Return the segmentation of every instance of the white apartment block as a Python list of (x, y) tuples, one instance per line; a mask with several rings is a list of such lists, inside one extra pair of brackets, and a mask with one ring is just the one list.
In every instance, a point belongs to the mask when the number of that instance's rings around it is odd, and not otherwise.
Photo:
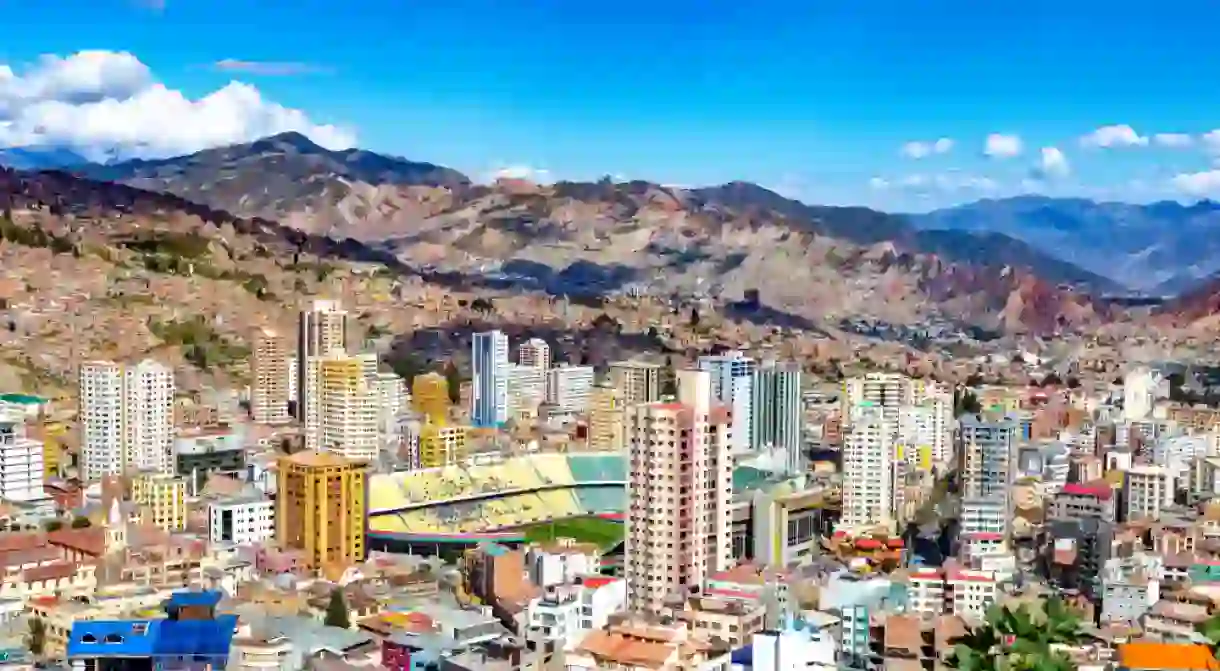
[(107, 361), (84, 362), (79, 369), (78, 418), (81, 433), (82, 479), (91, 482), (100, 481), (105, 475), (120, 474), (124, 471), (124, 435), (123, 431), (124, 377), (122, 365)]
[(629, 610), (640, 613), (660, 615), (668, 612), (667, 599), (686, 596), (688, 587), (701, 586), (707, 577), (731, 565), (730, 501), (732, 464), (730, 419), (726, 408), (711, 405), (711, 375), (705, 371), (679, 371), (677, 400), (628, 406), (624, 412), (629, 459), (629, 474), (625, 572)]
[(289, 401), (293, 399), (290, 387), (292, 379), (290, 346), (286, 338), (274, 330), (263, 328), (254, 333), (251, 357), (251, 374), (250, 401), (252, 420), (257, 423), (268, 424), (280, 424), (289, 422)]
[(107, 361), (87, 362), (80, 367), (79, 412), (84, 460), (83, 475), (86, 481), (96, 481), (107, 475), (135, 471), (174, 472), (174, 458), (172, 449), (174, 436), (173, 407), (175, 388), (173, 371), (165, 365), (150, 359), (131, 366)]
[(551, 355), (550, 348), (546, 341), (539, 338), (531, 338), (520, 346), (518, 353), (518, 364), (523, 367), (527, 367), (545, 370), (551, 367)]
[(1175, 484), (1172, 472), (1162, 466), (1133, 466), (1126, 471), (1123, 488), (1124, 494), (1123, 499), (1126, 504), (1124, 521), (1130, 521), (1142, 518), (1156, 520), (1160, 518), (1163, 509), (1172, 505), (1174, 500)]
[[(347, 337), (347, 314), (338, 301), (315, 300), (309, 309), (301, 312), (298, 321), (297, 358), (296, 408), (297, 416), (306, 426), (307, 441), (311, 432), (309, 426), (317, 426), (319, 409), (317, 400), (318, 386), (316, 377), (317, 369), (311, 365), (311, 360), (326, 356), (335, 351), (346, 352), (348, 348)], [(317, 449), (316, 445), (306, 446), (310, 449)]]
[(950, 465), (953, 457), (953, 422), (951, 402), (937, 395), (925, 400), (922, 404), (900, 406), (897, 413), (898, 429), (898, 442), (904, 446), (904, 457), (911, 466), (921, 466), (926, 459), (932, 466), (943, 469)]
[(29, 501), (46, 498), (43, 490), (44, 478), (43, 446), (41, 441), (27, 437), (24, 423), (21, 419), (0, 417), (0, 499), (10, 501)]
[(741, 454), (750, 451), (751, 432), (753, 421), (753, 375), (755, 367), (754, 360), (738, 351), (730, 351), (719, 355), (699, 357), (698, 368), (709, 372), (712, 377), (712, 394), (715, 399), (731, 409), (733, 424), (734, 454)]
[(533, 598), (527, 607), (527, 620), (529, 628), (544, 640), (562, 645), (575, 644), (592, 631), (601, 629), (608, 623), (611, 616), (623, 611), (626, 599), (626, 582), (620, 578), (589, 576), (578, 582), (545, 586), (541, 596)]
[(547, 373), (546, 369), (530, 365), (519, 364), (509, 366), (507, 370), (507, 401), (510, 415), (518, 415), (524, 412), (533, 413), (546, 399), (546, 381)]
[(846, 529), (855, 529), (877, 525), (892, 525), (895, 517), (894, 504), (894, 459), (897, 427), (882, 406), (866, 402), (851, 410), (852, 421), (844, 437), (843, 454), (843, 489), (841, 526)]
[(1015, 442), (1018, 429), (1016, 423), (1010, 420), (990, 421), (967, 415), (961, 419), (959, 452), (963, 510), (961, 533), (1008, 533), (1013, 508), (1012, 491), (1016, 478), (1017, 465)]
[(594, 369), (590, 366), (561, 365), (547, 370), (546, 401), (564, 413), (584, 413), (588, 408), (591, 390), (594, 382)]
[(379, 431), (385, 436), (396, 433), (397, 420), (399, 416), (409, 408), (410, 397), (406, 380), (391, 372), (375, 374), (365, 380), (372, 388), (377, 398)]
[(983, 618), (987, 610), (999, 597), (1001, 584), (994, 572), (966, 569), (951, 565), (941, 569), (924, 568), (912, 570), (909, 576), (908, 588), (909, 610), (922, 617), (929, 618), (939, 615), (955, 615), (971, 620)]
[(274, 513), (274, 501), (261, 497), (242, 497), (215, 501), (209, 504), (208, 509), (210, 539), (211, 543), (245, 545), (260, 544), (272, 540), (275, 534)]
[(869, 373), (865, 375), (844, 380), (841, 412), (845, 419), (850, 418), (854, 409), (865, 403), (883, 408), (888, 421), (898, 424), (899, 407), (914, 404), (914, 389), (911, 378), (895, 373)]

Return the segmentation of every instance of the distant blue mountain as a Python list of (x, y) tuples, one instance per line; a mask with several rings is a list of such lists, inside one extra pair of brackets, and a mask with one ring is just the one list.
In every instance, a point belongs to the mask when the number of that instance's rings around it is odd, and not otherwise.
[(0, 150), (0, 165), (17, 170), (47, 170), (60, 169), (83, 165), (90, 163), (88, 159), (68, 149), (49, 147), (15, 147)]
[(1022, 241), (1043, 253), (1105, 277), (1134, 290), (1161, 295), (1180, 293), (1220, 272), (1220, 203), (1205, 200), (1191, 205), (1165, 201), (1145, 205), (1037, 196), (1023, 196), (1005, 199), (990, 199), (909, 217), (912, 225), (924, 230), (946, 230), (979, 233), (999, 233)]

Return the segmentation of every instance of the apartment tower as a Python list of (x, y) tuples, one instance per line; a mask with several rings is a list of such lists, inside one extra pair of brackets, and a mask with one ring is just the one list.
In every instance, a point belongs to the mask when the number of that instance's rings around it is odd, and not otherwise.
[(990, 420), (967, 414), (960, 419), (958, 458), (960, 463), (961, 485), (961, 530), (962, 534), (979, 533), (1008, 533), (1013, 507), (1011, 491), (1015, 483), (1016, 471), (1016, 453), (1015, 444), (1018, 428), (1016, 422), (1010, 419)]
[(174, 469), (173, 441), (174, 433), (173, 411), (175, 388), (173, 370), (150, 358), (131, 366), (109, 361), (85, 362), (80, 369), (79, 411), (84, 466), (82, 470), (85, 481), (97, 481), (108, 475), (140, 471), (172, 473)]
[(858, 529), (878, 525), (891, 526), (894, 518), (894, 458), (897, 427), (882, 406), (866, 401), (852, 408), (850, 425), (845, 434), (842, 456), (843, 460), (843, 485), (841, 527), (845, 529)]
[(318, 360), (333, 351), (347, 351), (347, 314), (337, 301), (315, 300), (309, 309), (301, 312), (298, 321), (296, 404), (297, 419), (304, 425), (307, 435), (317, 431), (319, 418), (317, 364)]
[(753, 449), (782, 449), (786, 455), (788, 472), (796, 474), (801, 471), (803, 411), (801, 369), (794, 363), (780, 363), (773, 360), (764, 361), (752, 374), (752, 423), (750, 444)]
[(434, 371), (416, 376), (412, 381), (411, 394), (412, 409), (431, 423), (441, 425), (447, 423), (450, 405), (450, 397), (446, 377)]
[(504, 333), (497, 330), (475, 334), (472, 343), (471, 415), (474, 426), (482, 428), (501, 427), (508, 419), (507, 387), (508, 379), (508, 340)]
[(342, 456), (350, 460), (365, 463), (374, 461), (378, 457), (381, 413), (379, 392), (365, 376), (367, 371), (362, 360), (334, 351), (319, 362), (320, 411), (319, 434), (317, 441), (319, 448)]
[(709, 372), (712, 377), (712, 396), (720, 403), (732, 410), (734, 453), (738, 454), (749, 452), (751, 445), (751, 427), (753, 420), (753, 384), (754, 360), (737, 351), (731, 351), (719, 355), (699, 357), (698, 368)]
[(662, 366), (654, 363), (637, 361), (612, 362), (609, 367), (609, 377), (611, 384), (620, 392), (624, 405), (632, 405), (642, 403), (652, 403), (659, 400), (662, 386)]
[(624, 415), (623, 405), (618, 390), (608, 383), (594, 385), (590, 394), (588, 417), (588, 446), (592, 450), (621, 451), (624, 447), (624, 435), (623, 431)]
[(291, 365), (292, 355), (288, 341), (284, 336), (271, 328), (257, 329), (252, 339), (251, 366), (252, 380), (250, 402), (253, 422), (264, 424), (281, 424), (290, 421), (289, 402), (294, 400), (290, 394)]
[(277, 543), (281, 549), (302, 552), (304, 568), (316, 570), (328, 564), (349, 565), (365, 560), (366, 552), (366, 466), (329, 452), (304, 451), (293, 455), (281, 457), (279, 461), (275, 518)]
[(550, 348), (546, 341), (539, 338), (531, 338), (520, 346), (518, 353), (518, 363), (520, 366), (543, 369), (544, 370), (550, 368), (551, 364), (551, 353)]
[(730, 418), (726, 407), (712, 404), (710, 373), (685, 369), (677, 374), (678, 397), (676, 401), (639, 404), (625, 408), (625, 424), (629, 446), (629, 476), (626, 548), (627, 608), (638, 613), (657, 615), (669, 613), (687, 594), (687, 589), (700, 587), (709, 575), (729, 567), (732, 560), (729, 509), (732, 471)]

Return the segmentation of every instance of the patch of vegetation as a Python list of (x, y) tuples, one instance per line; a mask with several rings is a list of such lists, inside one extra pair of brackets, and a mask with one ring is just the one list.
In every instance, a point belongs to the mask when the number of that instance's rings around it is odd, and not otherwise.
[(216, 332), (201, 315), (187, 320), (162, 320), (154, 319), (149, 322), (149, 327), (153, 334), (167, 345), (181, 347), (186, 359), (199, 369), (228, 366), (248, 358), (250, 351), (247, 345), (233, 342)]
[(186, 233), (177, 233), (165, 231), (155, 231), (122, 242), (121, 246), (146, 255), (163, 256), (179, 259), (197, 259), (207, 257), (210, 251), (210, 240), (194, 231)]
[(71, 240), (66, 237), (56, 235), (48, 232), (38, 224), (28, 227), (22, 226), (15, 223), (9, 217), (0, 217), (0, 240), (4, 240), (21, 246), (51, 249), (56, 254), (75, 253), (75, 246)]

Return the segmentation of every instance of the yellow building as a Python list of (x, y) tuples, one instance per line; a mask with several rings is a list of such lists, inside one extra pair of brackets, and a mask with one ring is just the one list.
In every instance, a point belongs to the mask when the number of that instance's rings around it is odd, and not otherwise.
[(276, 510), (277, 540), (282, 550), (303, 552), (303, 567), (316, 571), (327, 565), (350, 565), (364, 560), (366, 552), (365, 538), (367, 515), (366, 490), (366, 466), (329, 452), (304, 451), (280, 459), (278, 464)]
[(415, 411), (422, 415), (434, 425), (447, 425), (450, 401), (447, 379), (437, 371), (415, 376), (412, 382), (412, 406)]
[(590, 449), (597, 450), (617, 451), (624, 449), (624, 434), (622, 397), (619, 391), (610, 384), (602, 384), (594, 387), (591, 391), (588, 416), (588, 444)]
[(185, 528), (187, 515), (186, 496), (186, 480), (166, 474), (156, 473), (140, 473), (131, 480), (131, 497), (140, 509), (141, 521), (152, 524), (167, 531), (178, 531)]
[(66, 465), (63, 458), (63, 439), (68, 433), (67, 425), (57, 422), (47, 422), (41, 426), (41, 436), (43, 443), (44, 478), (61, 478), (61, 467)]
[(419, 445), (420, 463), (421, 468), (429, 468), (447, 466), (458, 464), (465, 460), (467, 447), (470, 435), (470, 427), (460, 426), (447, 426), (425, 422), (420, 431)]

